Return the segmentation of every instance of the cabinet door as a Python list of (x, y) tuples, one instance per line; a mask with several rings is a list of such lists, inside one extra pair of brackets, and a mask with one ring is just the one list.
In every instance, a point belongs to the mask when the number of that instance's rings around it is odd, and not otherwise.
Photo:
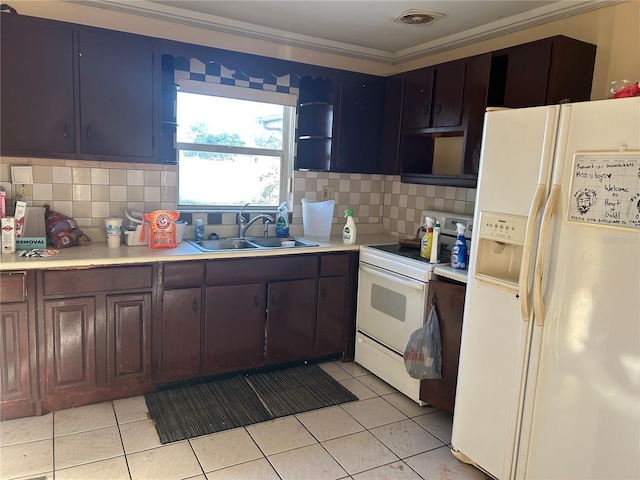
[(439, 65), (436, 69), (434, 83), (435, 84), (434, 91), (432, 127), (441, 127), (460, 126), (462, 119), (462, 112), (466, 65), (464, 61), (460, 61)]
[(27, 307), (26, 302), (17, 303), (1, 304), (0, 313), (0, 401), (4, 402), (8, 401), (27, 400), (31, 399), (31, 377)]
[(314, 352), (316, 356), (321, 356), (340, 353), (344, 352), (344, 330), (346, 322), (346, 277), (342, 276), (335, 277), (323, 277), (319, 279), (318, 294), (318, 302), (315, 337)]
[(379, 154), (382, 120), (382, 110), (384, 98), (384, 78), (354, 73), (345, 72), (342, 76), (340, 100), (338, 154), (335, 163), (332, 167), (331, 171), (363, 173), (377, 172), (379, 161)]
[(402, 130), (407, 130), (423, 128), (427, 128), (431, 126), (431, 107), (434, 73), (434, 69), (430, 67), (409, 72), (405, 75), (403, 101), (402, 114)]
[(265, 364), (270, 365), (306, 359), (313, 357), (314, 337), (316, 314), (316, 279), (299, 280), (269, 283), (268, 288), (267, 302), (266, 351)]
[(380, 167), (380, 173), (393, 174), (399, 173), (400, 169), (400, 159), (399, 154), (403, 100), (404, 78), (401, 74), (385, 78), (385, 83), (384, 104), (382, 116), (383, 120), (381, 138)]
[(152, 155), (153, 134), (152, 127), (152, 59), (152, 46), (151, 39), (117, 32), (94, 30), (79, 30), (79, 62), (80, 109), (81, 129), (80, 136), (81, 152), (85, 154), (107, 155), (137, 157), (150, 159)]
[(148, 380), (151, 375), (151, 294), (113, 295), (108, 295), (106, 300), (107, 312), (107, 385), (113, 385), (144, 381)]
[(534, 42), (534, 43), (517, 46), (509, 49), (506, 58), (507, 66), (504, 93), (504, 106), (513, 108), (520, 107), (526, 107), (546, 104), (546, 93), (551, 57), (551, 42)]
[(67, 26), (4, 13), (0, 15), (1, 29), (1, 55), (2, 61), (0, 99), (1, 110), (0, 121), (1, 150), (3, 154), (14, 154), (41, 153), (62, 154), (75, 152), (74, 133), (73, 31)]
[(257, 367), (262, 364), (264, 337), (263, 323), (265, 310), (264, 306), (263, 283), (251, 283), (239, 285), (215, 286), (206, 288), (206, 300), (204, 358), (204, 368), (205, 374), (210, 374), (244, 370)]
[(162, 306), (162, 358), (160, 375), (163, 380), (171, 380), (198, 376), (200, 369), (201, 335), (201, 288), (188, 288), (184, 289), (176, 289), (164, 290)]
[(96, 350), (95, 327), (95, 297), (83, 297), (58, 300), (44, 300), (44, 322), (45, 388), (43, 393), (50, 394), (65, 392), (74, 392), (82, 389), (96, 386)]
[(461, 338), (465, 293), (466, 289), (464, 285), (432, 280), (428, 286), (428, 305), (435, 304), (439, 322), (442, 347), (441, 351), (442, 357), (442, 378), (435, 380), (422, 380), (420, 387), (420, 400), (449, 412), (453, 414), (454, 408)]

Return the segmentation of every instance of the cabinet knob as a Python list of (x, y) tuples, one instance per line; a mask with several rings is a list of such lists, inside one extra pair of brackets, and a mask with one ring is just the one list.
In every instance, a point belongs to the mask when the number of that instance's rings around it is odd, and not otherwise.
[(441, 113), (442, 109), (442, 106), (440, 104), (436, 104), (434, 108), (434, 112), (436, 115)]
[(192, 305), (192, 310), (195, 314), (197, 312), (198, 308), (198, 304), (196, 299), (194, 297)]
[(321, 292), (321, 296), (322, 298), (326, 298), (327, 294), (327, 292), (326, 288), (322, 288)]
[(254, 298), (254, 305), (257, 306), (259, 305), (259, 297), (256, 295)]
[(89, 125), (86, 130), (86, 136), (87, 138), (91, 138), (91, 135), (92, 129), (91, 125)]
[(271, 298), (271, 305), (275, 306), (276, 304), (276, 297), (274, 294)]
[(63, 136), (65, 139), (70, 137), (70, 131), (69, 126), (65, 124), (63, 127)]

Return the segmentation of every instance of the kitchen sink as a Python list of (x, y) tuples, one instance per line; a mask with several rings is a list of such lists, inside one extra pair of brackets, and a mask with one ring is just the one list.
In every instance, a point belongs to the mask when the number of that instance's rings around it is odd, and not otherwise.
[[(240, 249), (275, 249), (284, 248), (307, 247), (319, 246), (314, 243), (299, 239), (289, 238), (265, 237), (247, 237), (243, 239), (239, 238), (229, 238), (214, 240), (204, 240), (200, 241), (190, 240), (185, 240), (203, 252), (209, 252), (222, 251)], [(293, 244), (286, 243), (283, 246), (283, 241), (288, 242), (293, 242)]]
[[(318, 246), (317, 244), (298, 239), (290, 238), (264, 237), (254, 237), (245, 239), (250, 243), (264, 248), (282, 248), (301, 247)], [(282, 245), (283, 241), (286, 242), (294, 242), (294, 245)]]
[(206, 252), (227, 250), (244, 249), (254, 249), (258, 246), (248, 243), (245, 239), (232, 239), (203, 240), (202, 241), (188, 240), (187, 241), (199, 249)]

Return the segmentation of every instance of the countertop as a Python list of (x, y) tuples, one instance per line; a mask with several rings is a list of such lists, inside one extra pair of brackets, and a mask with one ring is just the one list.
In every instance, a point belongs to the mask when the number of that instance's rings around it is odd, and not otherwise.
[(103, 266), (191, 260), (208, 260), (226, 258), (237, 258), (255, 256), (267, 256), (346, 251), (358, 251), (361, 245), (372, 244), (393, 243), (397, 242), (397, 238), (390, 235), (377, 233), (358, 235), (356, 245), (344, 245), (339, 235), (332, 236), (329, 242), (323, 243), (316, 242), (319, 246), (270, 249), (251, 249), (229, 250), (214, 252), (202, 252), (188, 242), (182, 241), (176, 248), (162, 249), (152, 249), (147, 246), (127, 246), (123, 244), (117, 248), (109, 248), (106, 242), (94, 242), (87, 246), (76, 246), (59, 250), (57, 254), (50, 257), (20, 257), (19, 252), (0, 255), (0, 271), (6, 271), (65, 268), (83, 268), (95, 266)]
[(463, 283), (467, 284), (468, 274), (468, 270), (464, 269), (464, 270), (455, 269), (447, 265), (439, 265), (434, 267), (434, 274)]
[[(213, 252), (202, 252), (185, 240), (175, 248), (163, 249), (152, 249), (147, 246), (127, 246), (123, 244), (117, 248), (109, 248), (106, 242), (94, 242), (87, 246), (76, 246), (60, 250), (56, 255), (49, 257), (20, 257), (19, 252), (0, 255), (0, 271), (11, 271), (45, 269), (85, 268), (89, 267), (193, 260), (205, 260), (265, 256), (274, 256), (345, 251), (358, 251), (361, 245), (396, 243), (398, 238), (387, 234), (379, 233), (358, 234), (356, 245), (344, 245), (340, 235), (332, 235), (329, 242), (323, 243), (316, 242), (319, 246), (269, 249), (244, 249)], [(434, 268), (434, 274), (463, 283), (467, 283), (468, 270), (456, 270), (447, 265), (439, 265)]]

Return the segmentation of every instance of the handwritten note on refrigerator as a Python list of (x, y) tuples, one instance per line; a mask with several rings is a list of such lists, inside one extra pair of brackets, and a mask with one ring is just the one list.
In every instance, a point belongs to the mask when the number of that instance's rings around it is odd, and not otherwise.
[(570, 187), (570, 193), (568, 217), (569, 221), (605, 226), (640, 229), (640, 152), (593, 152), (583, 153), (579, 152), (574, 155), (573, 174)]

